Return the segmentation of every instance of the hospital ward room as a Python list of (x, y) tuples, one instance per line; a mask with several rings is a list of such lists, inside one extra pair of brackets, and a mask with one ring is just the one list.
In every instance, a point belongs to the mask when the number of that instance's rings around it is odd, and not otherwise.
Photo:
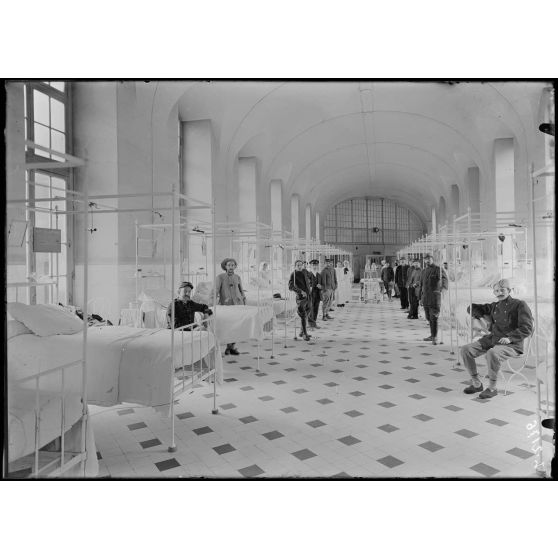
[(3, 478), (9, 479), (551, 479), (555, 474), (555, 183), (554, 88), (551, 81), (404, 82), (400, 81), (45, 81), (6, 81), (6, 398)]

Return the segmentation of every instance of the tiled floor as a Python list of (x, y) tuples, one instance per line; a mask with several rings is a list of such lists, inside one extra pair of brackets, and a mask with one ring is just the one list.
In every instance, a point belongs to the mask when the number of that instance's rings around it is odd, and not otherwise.
[[(218, 391), (219, 414), (212, 415), (211, 386), (197, 388), (192, 395), (182, 397), (176, 408), (176, 453), (169, 453), (170, 420), (152, 409), (128, 405), (107, 409), (91, 407), (101, 477), (204, 477), (208, 478), (343, 477), (468, 477), (473, 478), (536, 477), (529, 426), (534, 419), (535, 393), (515, 384), (511, 394), (484, 400), (462, 394), (468, 376), (451, 353), (447, 334), (445, 344), (434, 346), (421, 340), (429, 334), (425, 320), (407, 320), (396, 299), (375, 304), (356, 303), (335, 310), (333, 322), (320, 322), (311, 342), (294, 341), (290, 326), (286, 349), (283, 337), (275, 337), (273, 360), (269, 338), (262, 346), (259, 372), (255, 342), (239, 343), (240, 357), (225, 357), (225, 381)], [(544, 435), (545, 456), (550, 459), (551, 437)]]

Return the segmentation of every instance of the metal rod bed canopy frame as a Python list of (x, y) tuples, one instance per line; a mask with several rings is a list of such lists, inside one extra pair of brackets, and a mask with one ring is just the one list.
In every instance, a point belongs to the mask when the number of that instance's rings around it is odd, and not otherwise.
[[(87, 310), (88, 276), (87, 270), (88, 258), (88, 238), (83, 230), (83, 250), (85, 265), (83, 283), (84, 301), (83, 305), (82, 356), (80, 360), (51, 369), (25, 379), (25, 382), (35, 378), (35, 439), (33, 476), (38, 477), (41, 471), (50, 468), (56, 460), (50, 462), (39, 470), (40, 408), (40, 377), (61, 370), (61, 385), (62, 389), (61, 408), (62, 421), (61, 426), (61, 439), (60, 466), (49, 472), (49, 476), (62, 474), (79, 463), (82, 476), (85, 476), (85, 467), (87, 456), (86, 431), (88, 418), (87, 395), (87, 337), (88, 331)], [(80, 452), (72, 456), (69, 462), (65, 463), (65, 449), (64, 444), (65, 426), (64, 397), (64, 369), (81, 362), (82, 372), (82, 385), (81, 396), (82, 406)], [(87, 192), (79, 193), (65, 188), (64, 193), (70, 196), (79, 196), (83, 202), (83, 207), (81, 211), (84, 221), (84, 227), (87, 226), (89, 206)], [(7, 200), (7, 205), (15, 205), (24, 203), (26, 210), (30, 212), (38, 210), (43, 211), (47, 208), (37, 208), (29, 204), (29, 199), (21, 200)], [(21, 287), (35, 287), (45, 283), (35, 282), (22, 283), (16, 282), (6, 287), (16, 287), (16, 300), (17, 298), (17, 289)], [(6, 440), (7, 445), (5, 453), (4, 466), (6, 473), (9, 474), (9, 444)], [(58, 210), (50, 208), (49, 212), (59, 214)], [(47, 200), (50, 201), (61, 200), (60, 196)], [(29, 242), (30, 231), (27, 230), (27, 242)]]

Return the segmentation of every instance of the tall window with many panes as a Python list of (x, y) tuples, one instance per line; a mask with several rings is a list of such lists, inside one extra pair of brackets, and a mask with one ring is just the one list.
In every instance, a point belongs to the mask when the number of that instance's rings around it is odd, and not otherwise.
[(341, 202), (330, 209), (324, 219), (324, 238), (326, 242), (337, 244), (379, 244), (392, 245), (395, 249), (409, 244), (424, 234), (424, 228), (422, 223), (415, 213), (409, 209), (401, 206), (392, 200), (384, 198), (356, 198)]
[[(65, 154), (69, 152), (69, 97), (68, 84), (64, 82), (48, 81), (26, 83), (24, 89), (25, 132), (26, 142), (26, 197), (34, 210), (28, 212), (27, 217), (29, 224), (27, 250), (27, 270), (29, 277), (40, 283), (49, 283), (50, 287), (38, 287), (31, 290), (30, 295), (34, 302), (41, 303), (47, 301), (68, 303), (69, 290), (68, 271), (71, 252), (68, 248), (70, 244), (71, 219), (65, 213), (57, 214), (53, 210), (62, 212), (67, 209), (65, 192), (71, 185), (71, 171), (65, 163)], [(59, 229), (61, 236), (61, 252), (45, 252), (35, 251), (33, 243), (34, 228), (41, 229)]]

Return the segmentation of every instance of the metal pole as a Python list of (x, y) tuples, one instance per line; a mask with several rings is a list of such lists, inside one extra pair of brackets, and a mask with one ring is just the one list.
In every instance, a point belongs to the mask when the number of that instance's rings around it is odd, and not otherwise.
[(87, 229), (89, 206), (88, 186), (84, 185), (83, 224), (82, 232), (83, 234), (83, 256), (84, 260), (83, 269), (84, 282), (83, 287), (83, 337), (82, 360), (82, 410), (81, 453), (82, 455), (81, 468), (82, 475), (85, 476), (85, 467), (87, 455), (86, 452), (86, 433), (88, 417), (87, 396), (87, 349), (88, 327), (88, 245)]
[[(171, 299), (171, 338), (170, 342), (171, 350), (170, 390), (170, 403), (171, 425), (171, 443), (168, 449), (170, 453), (178, 451), (175, 444), (175, 427), (174, 404), (174, 386), (175, 364), (175, 356), (174, 352), (175, 346), (175, 308), (174, 299)], [(171, 240), (171, 292), (173, 291), (175, 283), (175, 213), (176, 195), (175, 186), (173, 183), (172, 187), (171, 232), (172, 235)]]
[(469, 206), (467, 212), (468, 234), (468, 245), (469, 275), (469, 291), (470, 313), (470, 321), (469, 342), (473, 342), (473, 329), (472, 300), (472, 253), (471, 230), (471, 210)]
[(215, 361), (213, 393), (213, 405), (212, 414), (216, 415), (219, 411), (216, 405), (216, 388), (217, 378), (216, 374), (217, 356), (217, 352), (220, 351), (220, 345), (217, 336), (216, 326), (217, 312), (216, 274), (217, 267), (216, 258), (216, 238), (215, 207), (215, 200), (213, 200), (210, 208), (212, 220), (211, 227), (212, 225), (212, 239), (213, 279), (213, 317), (212, 317), (214, 341)]
[(454, 252), (455, 272), (455, 309), (454, 316), (456, 327), (456, 348), (457, 360), (456, 365), (460, 366), (459, 335), (458, 303), (458, 289), (457, 258), (457, 246), (456, 231), (457, 229), (456, 218), (454, 214), (453, 227), (453, 248)]
[[(530, 203), (532, 227), (533, 267), (534, 302), (535, 324), (533, 333), (535, 346), (535, 371), (537, 376), (537, 370), (539, 363), (539, 347), (537, 329), (539, 323), (538, 308), (537, 266), (537, 256), (536, 251), (537, 247), (536, 240), (536, 226), (535, 199), (535, 189), (534, 164), (531, 162), (531, 188)], [(536, 456), (536, 460), (537, 464), (536, 471), (538, 475), (544, 475), (545, 471), (544, 464), (542, 459), (542, 432), (541, 400), (540, 385), (537, 379), (536, 383), (537, 407), (536, 411), (538, 420), (537, 423), (539, 438), (541, 441), (538, 445)]]

